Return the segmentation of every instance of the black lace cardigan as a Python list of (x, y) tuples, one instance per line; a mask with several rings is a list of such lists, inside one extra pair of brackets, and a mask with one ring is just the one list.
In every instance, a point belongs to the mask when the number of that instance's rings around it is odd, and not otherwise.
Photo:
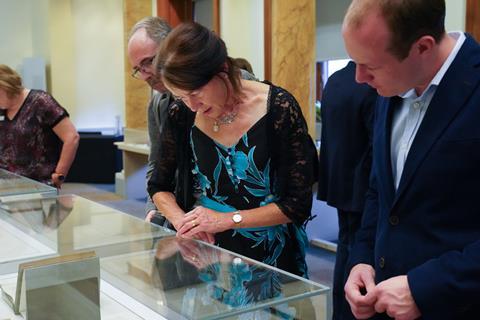
[[(312, 195), (312, 186), (315, 182), (317, 166), (317, 153), (313, 142), (308, 133), (307, 125), (297, 101), (290, 93), (283, 89), (272, 85), (269, 93), (267, 115), (267, 134), (269, 150), (271, 157), (273, 189), (279, 200), (275, 202), (282, 212), (295, 223), (300, 225), (311, 219)], [(157, 164), (148, 183), (148, 191), (151, 197), (158, 192), (170, 192), (174, 193), (178, 205), (186, 212), (192, 209), (195, 201), (193, 194), (193, 178), (192, 174), (193, 162), (192, 152), (189, 141), (190, 133), (196, 115), (180, 101), (176, 101), (169, 106), (161, 117), (163, 121), (160, 137), (160, 152)]]

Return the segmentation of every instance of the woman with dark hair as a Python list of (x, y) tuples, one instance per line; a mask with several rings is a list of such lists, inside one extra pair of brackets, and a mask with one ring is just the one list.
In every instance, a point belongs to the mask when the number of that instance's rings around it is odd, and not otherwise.
[(316, 152), (300, 108), (294, 97), (285, 90), (270, 84), (241, 79), (237, 68), (228, 55), (224, 42), (211, 31), (196, 23), (186, 23), (175, 28), (164, 41), (159, 49), (155, 66), (165, 85), (177, 99), (166, 111), (165, 124), (160, 135), (161, 147), (159, 161), (148, 186), (149, 192), (158, 208), (173, 225), (181, 237), (197, 238), (214, 243), (222, 247), (292, 273), (306, 277), (305, 248), (307, 241), (305, 230), (305, 222), (311, 219), (312, 187), (315, 179)]

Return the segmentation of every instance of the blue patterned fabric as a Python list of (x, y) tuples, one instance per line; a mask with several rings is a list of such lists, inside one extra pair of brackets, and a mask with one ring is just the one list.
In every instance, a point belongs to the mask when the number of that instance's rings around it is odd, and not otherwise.
[[(265, 116), (257, 122), (250, 130), (246, 132), (234, 146), (225, 146), (215, 141), (194, 126), (191, 131), (190, 142), (193, 153), (193, 173), (197, 204), (219, 212), (229, 212), (256, 208), (276, 201), (277, 197), (272, 189), (273, 184), (271, 180), (270, 159), (267, 151), (266, 122)], [(229, 230), (216, 234), (216, 243), (220, 246), (248, 257), (302, 276), (307, 277), (307, 271), (305, 261), (305, 247), (307, 243), (307, 239), (304, 227), (292, 224), (285, 224), (266, 227), (248, 228)]]

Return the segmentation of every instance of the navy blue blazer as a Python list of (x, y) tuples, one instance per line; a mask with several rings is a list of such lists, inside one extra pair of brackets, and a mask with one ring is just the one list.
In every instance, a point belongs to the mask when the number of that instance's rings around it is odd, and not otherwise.
[(426, 113), (409, 152), (397, 192), (395, 192), (390, 158), (390, 143), (392, 112), (398, 98), (380, 98), (376, 108), (374, 128), (372, 174), (361, 228), (358, 233), (350, 261), (351, 265), (359, 263), (367, 263), (375, 267), (377, 283), (398, 275), (408, 275), (409, 285), (416, 303), (423, 315), (422, 319), (479, 319), (478, 310), (474, 307), (480, 300), (480, 47), (469, 35), (439, 85)]
[(360, 84), (355, 81), (356, 66), (354, 62), (349, 62), (346, 67), (332, 74), (328, 80), (323, 94), (321, 111), (322, 119), (322, 125), (321, 146), (319, 160), (319, 178), (317, 198), (340, 210), (361, 213), (364, 206), (372, 160), (371, 151), (373, 120), (373, 111), (377, 95), (376, 90), (365, 84)]

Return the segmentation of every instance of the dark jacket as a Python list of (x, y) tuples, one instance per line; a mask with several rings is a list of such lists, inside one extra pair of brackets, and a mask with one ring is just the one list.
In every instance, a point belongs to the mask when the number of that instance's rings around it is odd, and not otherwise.
[(365, 202), (365, 196), (368, 189), (368, 183), (371, 166), (371, 142), (373, 122), (373, 111), (377, 95), (376, 90), (365, 84), (360, 84), (355, 81), (355, 63), (349, 62), (347, 66), (331, 75), (327, 82), (323, 95), (321, 108), (322, 122), (322, 129), (319, 168), (319, 181), (317, 199), (325, 201), (329, 205), (341, 210), (361, 213)]
[(374, 131), (372, 176), (362, 223), (350, 260), (351, 264), (366, 263), (374, 266), (377, 283), (398, 275), (407, 275), (410, 289), (423, 319), (477, 319), (480, 296), (480, 213), (479, 204), (480, 168), (480, 46), (468, 35), (466, 40), (436, 90), (410, 149), (397, 191), (395, 193), (390, 157), (390, 141), (392, 117), (397, 98), (381, 98), (376, 108)]

